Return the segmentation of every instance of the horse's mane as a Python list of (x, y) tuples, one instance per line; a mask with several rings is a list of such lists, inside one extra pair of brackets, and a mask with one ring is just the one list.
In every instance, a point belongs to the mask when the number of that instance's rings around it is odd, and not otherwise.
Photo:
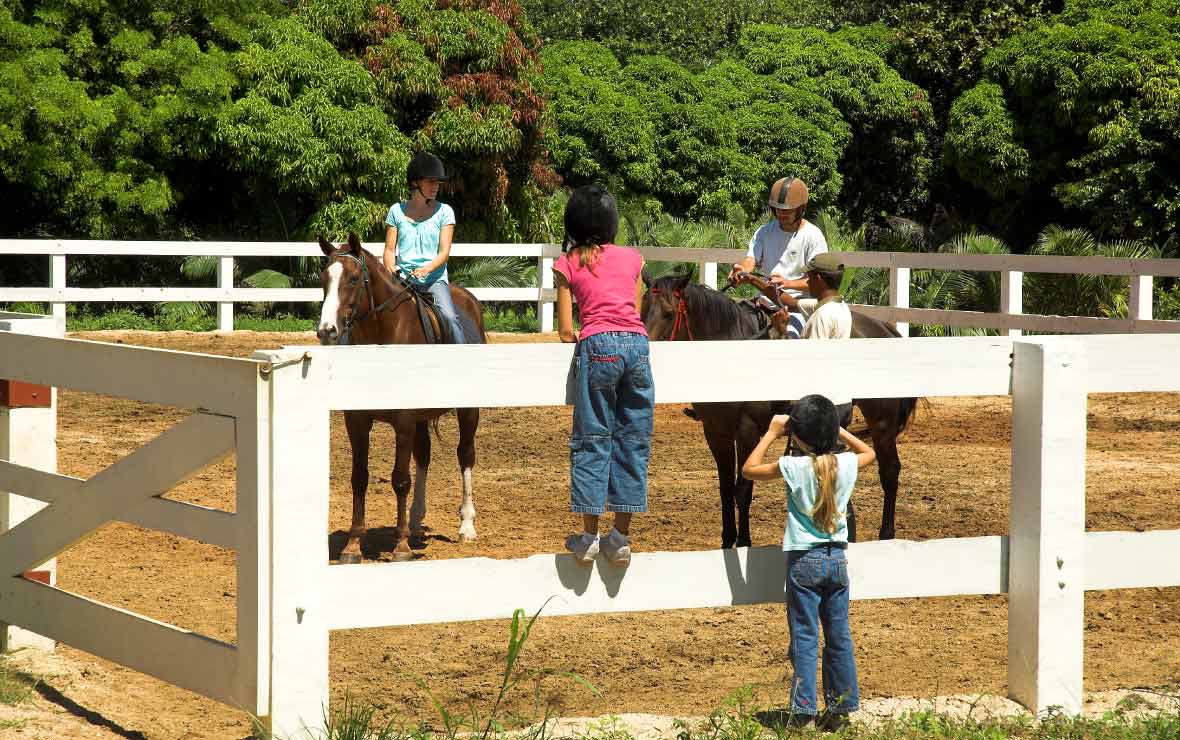
[(710, 340), (745, 339), (757, 333), (759, 329), (751, 311), (719, 291), (675, 277), (665, 277), (657, 280), (653, 286), (670, 292), (677, 289), (681, 290), (697, 338)]

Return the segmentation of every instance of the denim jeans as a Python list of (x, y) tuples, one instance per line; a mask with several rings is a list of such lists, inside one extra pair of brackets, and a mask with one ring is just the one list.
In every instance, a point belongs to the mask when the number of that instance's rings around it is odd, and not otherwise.
[(440, 316), (449, 326), (452, 337), (452, 342), (456, 344), (466, 344), (464, 332), (451, 296), (448, 282), (441, 280), (437, 280), (427, 288), (433, 298), (435, 306)]
[(576, 390), (571, 439), (571, 512), (601, 515), (606, 510), (614, 512), (645, 512), (647, 508), (647, 478), (653, 425), (654, 391), (649, 361), (648, 339), (644, 335), (630, 332), (604, 332), (579, 341), (576, 350)]
[(817, 714), (816, 674), (818, 654), (819, 626), (823, 626), (824, 642), (822, 668), (825, 703), (827, 713), (848, 713), (859, 709), (859, 695), (853, 644), (848, 621), (849, 597), (849, 581), (845, 551), (842, 547), (821, 545), (810, 550), (787, 551), (786, 599), (790, 640), (789, 654), (794, 670), (792, 683), (791, 712), (801, 714)]

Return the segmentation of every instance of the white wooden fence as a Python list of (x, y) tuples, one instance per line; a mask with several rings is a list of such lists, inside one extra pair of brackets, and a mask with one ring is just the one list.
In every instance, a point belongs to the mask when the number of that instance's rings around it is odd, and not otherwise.
[[(1152, 321), (1153, 276), (1180, 277), (1180, 260), (1125, 260), (1097, 257), (1075, 257), (867, 252), (843, 252), (847, 265), (889, 270), (889, 306), (861, 308), (865, 313), (894, 324), (907, 336), (909, 323), (1005, 329), (1013, 337), (1026, 330), (1053, 333), (1139, 333), (1180, 331), (1180, 321)], [(316, 302), (323, 300), (320, 288), (259, 289), (233, 286), (235, 257), (312, 257), (322, 255), (316, 244), (281, 242), (152, 242), (0, 239), (0, 255), (47, 255), (50, 260), (50, 286), (42, 288), (0, 286), (0, 302), (34, 301), (50, 303), (53, 316), (64, 326), (66, 305), (72, 302), (161, 302), (194, 301), (217, 303), (218, 330), (232, 330), (234, 303), (263, 301)], [(200, 255), (217, 257), (216, 287), (84, 288), (67, 286), (66, 258), (80, 255), (188, 256)], [(1023, 315), (1023, 275), (1027, 272), (1129, 276), (1128, 319)], [(914, 269), (992, 271), (1001, 273), (1001, 305), (998, 313), (991, 313), (910, 308), (910, 272)], [(528, 288), (471, 288), (476, 297), (485, 302), (536, 302), (540, 331), (552, 331), (555, 295), (551, 267), (560, 250), (555, 244), (454, 244), (453, 257), (508, 256), (537, 260), (539, 286)], [(697, 262), (700, 283), (717, 286), (718, 268), (738, 262), (745, 254), (739, 249), (640, 248), (647, 261)], [(378, 256), (384, 251), (381, 243), (369, 243), (364, 246)]]
[[(628, 569), (579, 567), (564, 553), (513, 560), (466, 559), (449, 561), (329, 566), (329, 410), (360, 408), (560, 405), (568, 402), (569, 345), (289, 347), (244, 360), (0, 333), (0, 376), (196, 409), (192, 416), (129, 457), (85, 482), (7, 462), (0, 465), (0, 488), (53, 504), (0, 537), (0, 618), (266, 717), (278, 735), (291, 738), (320, 727), (327, 699), (329, 630), (508, 617), (518, 607), (536, 611), (548, 598), (547, 615), (711, 607), (782, 601), (784, 561), (777, 547), (673, 553), (637, 553)], [(843, 343), (656, 343), (651, 350), (658, 402), (728, 401), (781, 396), (780, 379), (758, 371), (768, 363), (793, 366), (794, 392), (867, 397), (1013, 395), (1011, 522), (1008, 535), (918, 542), (868, 542), (849, 548), (854, 598), (867, 599), (1009, 593), (1009, 685), (1012, 696), (1038, 712), (1054, 705), (1076, 714), (1082, 703), (1083, 595), (1086, 590), (1180, 585), (1180, 531), (1084, 532), (1086, 394), (1090, 392), (1180, 391), (1180, 336), (1103, 336), (1025, 340), (997, 337), (861, 340)], [(228, 645), (18, 577), (21, 572), (114, 518), (238, 550), (238, 645)], [(227, 514), (159, 498), (171, 485), (228, 450), (237, 453), (237, 514)], [(409, 389), (380, 382), (393, 365), (433, 383)]]

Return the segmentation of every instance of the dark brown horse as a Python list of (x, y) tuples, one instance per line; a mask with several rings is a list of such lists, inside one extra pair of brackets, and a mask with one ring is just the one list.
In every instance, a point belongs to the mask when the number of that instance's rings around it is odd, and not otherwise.
[[(767, 318), (752, 306), (734, 301), (722, 293), (690, 282), (687, 276), (662, 277), (651, 283), (642, 303), (642, 316), (651, 340), (734, 340), (767, 338)], [(740, 477), (740, 468), (768, 426), (772, 413), (769, 400), (732, 403), (695, 403), (695, 414), (703, 424), (706, 440), (717, 466), (722, 510), (722, 548), (750, 546), (749, 511), (752, 500), (753, 482)], [(898, 399), (858, 399), (854, 401), (866, 420), (877, 457), (879, 473), (884, 495), (880, 539), (893, 539), (896, 499), (901, 466), (895, 442), (911, 419), (917, 404), (917, 398)], [(899, 337), (893, 327), (853, 311), (853, 338)], [(849, 524), (850, 539), (855, 539), (855, 522), (850, 509)]]
[[(419, 344), (428, 342), (416, 305), (421, 299), (407, 283), (387, 270), (379, 259), (364, 250), (356, 234), (350, 234), (348, 243), (335, 247), (320, 237), (320, 246), (328, 260), (321, 275), (325, 297), (316, 334), (322, 344)], [(344, 411), (344, 419), (352, 451), (353, 518), (348, 540), (339, 558), (341, 563), (357, 563), (362, 560), (361, 543), (365, 535), (365, 496), (369, 481), (368, 460), (370, 432), (375, 420), (391, 424), (395, 433), (395, 465), (390, 479), (397, 498), (397, 541), (393, 559), (401, 561), (412, 559), (410, 543), (422, 541), (426, 504), (426, 483), (431, 451), (430, 424), (444, 413), (444, 409)], [(458, 457), (462, 478), (459, 539), (466, 542), (476, 538), (472, 475), (475, 459), (475, 435), (479, 420), (479, 409), (457, 409), (459, 432)], [(481, 304), (465, 288), (450, 284), (451, 295), (468, 337), (486, 343)], [(407, 524), (407, 499), (412, 482), (409, 469), (411, 452), (416, 463), (413, 503)], [(434, 334), (438, 337), (440, 327), (434, 322)], [(396, 368), (390, 367), (391, 383)], [(416, 381), (429, 382), (425, 377)]]

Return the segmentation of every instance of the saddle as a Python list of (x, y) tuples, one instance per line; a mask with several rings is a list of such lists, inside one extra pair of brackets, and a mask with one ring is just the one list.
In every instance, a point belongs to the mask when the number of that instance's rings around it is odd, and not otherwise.
[(453, 343), (449, 324), (442, 319), (434, 302), (434, 298), (425, 287), (408, 282), (415, 295), (415, 303), (426, 340), (426, 344), (434, 344)]

